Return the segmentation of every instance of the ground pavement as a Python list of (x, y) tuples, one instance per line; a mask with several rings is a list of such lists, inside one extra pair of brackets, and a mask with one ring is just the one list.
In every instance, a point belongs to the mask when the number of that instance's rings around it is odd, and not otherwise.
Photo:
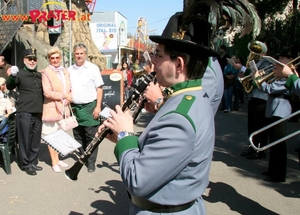
[[(248, 160), (239, 154), (248, 148), (247, 129), (247, 104), (242, 104), (239, 111), (228, 113), (218, 112), (216, 116), (216, 141), (214, 155), (210, 173), (210, 184), (203, 195), (208, 215), (232, 215), (236, 214), (251, 215), (255, 214), (260, 215), (276, 214), (291, 215), (300, 214), (300, 174), (297, 154), (293, 151), (297, 146), (297, 138), (293, 138), (288, 141), (287, 181), (283, 183), (272, 183), (263, 181), (263, 177), (260, 173), (267, 170), (268, 160), (268, 150), (266, 159), (256, 160)], [(30, 176), (21, 171), (14, 160), (11, 165), (13, 174), (6, 175), (1, 165), (0, 172), (0, 214), (19, 215), (27, 214), (34, 215), (94, 215), (98, 214), (107, 215), (127, 215), (129, 202), (127, 194), (118, 172), (119, 168), (113, 153), (114, 144), (104, 139), (99, 148), (96, 171), (92, 173), (87, 173), (87, 168), (83, 167), (78, 176), (78, 181), (71, 181), (66, 178), (63, 173), (54, 173), (50, 166), (50, 160), (46, 145), (42, 142), (39, 164), (45, 169), (36, 176)], [(135, 128), (137, 132), (141, 132), (152, 117), (148, 114), (144, 114)], [(299, 129), (300, 125), (294, 122), (288, 122), (288, 131)], [(75, 163), (76, 157), (68, 156), (63, 160), (71, 166)]]

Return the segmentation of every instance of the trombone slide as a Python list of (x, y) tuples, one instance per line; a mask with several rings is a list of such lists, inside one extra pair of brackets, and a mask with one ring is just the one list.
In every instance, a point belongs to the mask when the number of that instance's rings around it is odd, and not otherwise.
[(297, 111), (290, 115), (266, 126), (252, 133), (249, 138), (250, 144), (250, 145), (254, 150), (258, 152), (263, 151), (277, 144), (293, 137), (299, 134), (300, 134), (300, 130), (294, 132), (288, 135), (273, 142), (266, 145), (267, 146), (260, 147), (260, 143), (258, 143), (258, 146), (255, 146), (252, 139), (253, 139), (253, 136), (257, 135), (257, 134), (270, 128), (278, 124), (287, 120), (292, 117), (296, 116), (296, 115), (300, 114), (300, 110)]

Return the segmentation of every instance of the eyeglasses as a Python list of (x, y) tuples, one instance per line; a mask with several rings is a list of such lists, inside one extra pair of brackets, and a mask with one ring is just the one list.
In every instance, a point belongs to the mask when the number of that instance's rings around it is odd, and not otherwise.
[(32, 61), (36, 62), (37, 60), (37, 58), (33, 57), (28, 57), (28, 59), (27, 57), (28, 61)]
[(61, 58), (59, 57), (50, 57), (51, 61), (52, 60), (56, 59), (57, 60)]

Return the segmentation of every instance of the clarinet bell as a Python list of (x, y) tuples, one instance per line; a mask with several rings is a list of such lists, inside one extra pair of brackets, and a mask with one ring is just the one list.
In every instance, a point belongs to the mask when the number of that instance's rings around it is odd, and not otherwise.
[(78, 161), (70, 168), (71, 169), (65, 170), (65, 175), (67, 178), (68, 179), (74, 181), (78, 180), (77, 179), (77, 177), (83, 165), (83, 164)]

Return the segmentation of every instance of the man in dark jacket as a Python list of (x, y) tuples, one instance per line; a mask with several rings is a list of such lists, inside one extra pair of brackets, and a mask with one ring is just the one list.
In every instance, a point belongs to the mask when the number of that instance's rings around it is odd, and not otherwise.
[(17, 87), (19, 94), (19, 99), (17, 107), (16, 121), (17, 125), (17, 132), (18, 142), (20, 146), (20, 152), (21, 168), (29, 175), (37, 175), (36, 171), (41, 171), (43, 167), (37, 166), (38, 160), (38, 154), (40, 147), (41, 138), (42, 120), (41, 121), (43, 102), (43, 95), (41, 77), (41, 73), (37, 71), (37, 60), (36, 49), (27, 49), (25, 52), (25, 56), (23, 60), (25, 67), (19, 71), (16, 67), (11, 69), (11, 74), (7, 80), (7, 89), (11, 90)]

